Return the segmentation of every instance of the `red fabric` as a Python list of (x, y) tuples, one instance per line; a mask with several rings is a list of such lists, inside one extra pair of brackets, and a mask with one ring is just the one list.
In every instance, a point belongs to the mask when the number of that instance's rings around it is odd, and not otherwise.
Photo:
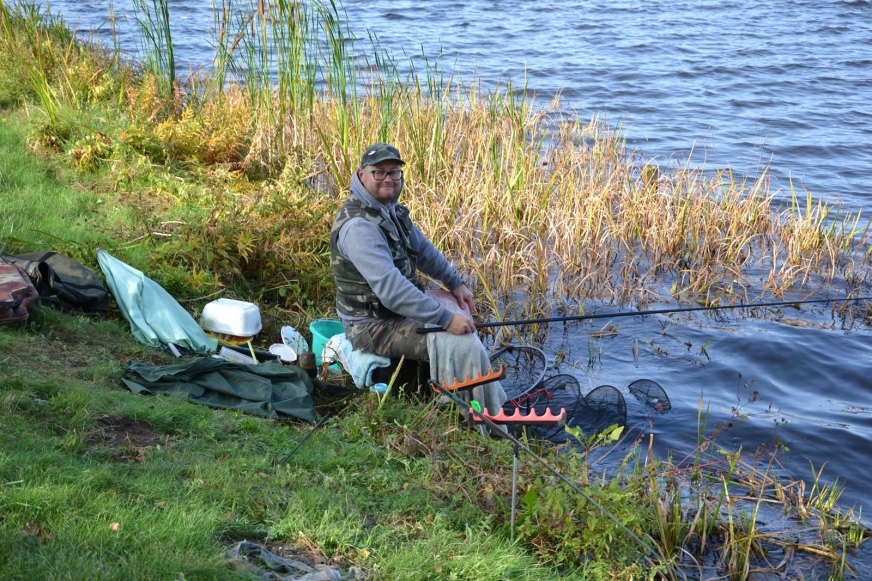
[(29, 315), (26, 307), (32, 302), (38, 298), (39, 294), (26, 272), (15, 264), (0, 261), (0, 324), (7, 324), (25, 320)]

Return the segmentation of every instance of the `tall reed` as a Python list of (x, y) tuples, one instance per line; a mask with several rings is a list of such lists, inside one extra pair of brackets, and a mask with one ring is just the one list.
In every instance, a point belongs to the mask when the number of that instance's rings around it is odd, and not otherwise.
[(134, 15), (139, 27), (139, 41), (141, 53), (146, 69), (152, 73), (160, 82), (161, 94), (165, 97), (173, 96), (176, 88), (176, 68), (170, 22), (169, 0), (133, 0)]
[[(538, 316), (560, 308), (577, 310), (585, 300), (646, 303), (669, 300), (749, 302), (764, 295), (782, 296), (813, 284), (854, 288), (867, 279), (869, 243), (859, 215), (843, 215), (837, 206), (803, 193), (774, 191), (766, 170), (754, 179), (740, 179), (728, 168), (713, 174), (680, 163), (672, 167), (642, 164), (642, 153), (629, 149), (619, 127), (596, 115), (585, 121), (557, 98), (546, 104), (535, 101), (523, 85), (510, 80), (486, 91), (477, 78), (445, 77), (437, 62), (426, 59), (420, 73), (411, 58), (407, 67), (385, 52), (372, 34), (366, 47), (350, 32), (342, 6), (327, 0), (307, 4), (293, 0), (224, 0), (214, 3), (216, 73), (210, 89), (179, 102), (187, 111), (154, 127), (139, 123), (137, 131), (154, 133), (140, 141), (172, 144), (171, 153), (206, 164), (231, 164), (253, 181), (294, 179), (288, 194), (308, 202), (317, 191), (333, 194), (325, 200), (335, 208), (345, 193), (360, 152), (372, 141), (390, 141), (400, 148), (408, 162), (403, 197), (423, 231), (454, 261), (484, 299), (484, 308), (497, 316)], [(170, 19), (167, 0), (137, 0), (145, 40), (166, 89), (172, 82)], [(51, 117), (70, 92), (51, 75), (39, 76), (53, 65), (41, 63), (30, 78), (45, 114)], [(276, 271), (293, 269), (297, 256), (272, 238), (262, 243), (276, 249)], [(298, 248), (324, 248), (330, 225), (319, 222)], [(233, 86), (232, 95), (247, 95), (248, 108), (224, 96)], [(209, 144), (218, 144), (231, 154), (212, 155)], [(202, 111), (217, 122), (202, 123)], [(229, 143), (228, 127), (232, 128), (237, 141)], [(325, 273), (309, 273), (313, 280)]]
[[(829, 281), (840, 275), (840, 254), (857, 234), (858, 216), (838, 224), (830, 221), (831, 207), (820, 201), (799, 223), (796, 214), (781, 212), (765, 170), (755, 181), (737, 181), (729, 169), (712, 176), (690, 167), (663, 168), (654, 179), (643, 178), (637, 152), (628, 151), (619, 129), (595, 117), (586, 123), (567, 113), (559, 100), (543, 107), (535, 105), (523, 86), (517, 89), (512, 82), (487, 92), (474, 81), (447, 80), (428, 62), (422, 78), (414, 70), (403, 79), (393, 58), (381, 52), (376, 37), (370, 36), (373, 54), (370, 59), (341, 24), (341, 10), (332, 3), (316, 4), (320, 32), (318, 59), (321, 91), (313, 95), (311, 109), (287, 108), (258, 122), (285, 124), (264, 132), (275, 134), (291, 130), (293, 146), (316, 152), (328, 177), (324, 182), (337, 195), (347, 186), (357, 153), (372, 141), (392, 141), (409, 160), (404, 197), (424, 231), (474, 279), (495, 312), (508, 310), (530, 316), (550, 312), (557, 303), (571, 306), (587, 298), (643, 304), (673, 295), (681, 299), (746, 301), (767, 292), (778, 295), (822, 272)], [(312, 79), (295, 70), (278, 78), (295, 78), (310, 88)], [(280, 160), (292, 146), (289, 142), (274, 153)], [(299, 63), (298, 49), (285, 48)], [(365, 63), (365, 76), (358, 75), (358, 63)]]

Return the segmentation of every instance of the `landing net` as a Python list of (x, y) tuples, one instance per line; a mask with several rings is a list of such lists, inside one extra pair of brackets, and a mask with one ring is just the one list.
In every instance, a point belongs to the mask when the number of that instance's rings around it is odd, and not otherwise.
[(645, 379), (640, 379), (630, 384), (628, 388), (630, 392), (639, 402), (656, 411), (666, 411), (671, 409), (671, 403), (664, 389), (657, 383), (651, 380)]
[[(561, 409), (566, 409), (566, 427), (579, 428), (587, 438), (612, 426), (627, 426), (627, 403), (621, 391), (610, 385), (602, 385), (583, 395), (578, 379), (569, 374), (561, 374), (545, 377), (547, 363), (545, 354), (541, 349), (530, 346), (507, 346), (496, 351), (490, 358), (492, 368), (504, 367), (505, 377), (500, 381), (508, 398), (504, 408), (508, 414), (519, 408), (524, 413), (534, 412), (540, 416), (547, 410), (557, 415)], [(651, 410), (660, 412), (671, 409), (671, 403), (665, 391), (657, 382), (647, 379), (632, 381), (628, 388), (629, 393), (638, 401)], [(548, 426), (540, 427), (534, 429), (534, 437), (555, 442), (564, 442), (570, 437), (562, 427)]]
[(519, 399), (540, 386), (544, 378), (546, 367), (546, 356), (541, 349), (531, 346), (507, 346), (496, 351), (489, 357), (492, 369), (496, 369), (502, 364), (505, 373), (504, 378), (500, 380), (503, 388), (510, 401)]

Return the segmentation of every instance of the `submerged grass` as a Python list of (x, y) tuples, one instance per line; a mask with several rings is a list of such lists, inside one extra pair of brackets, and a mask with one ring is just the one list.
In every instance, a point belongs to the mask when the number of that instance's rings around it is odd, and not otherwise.
[[(216, 73), (180, 82), (173, 77), (167, 1), (140, 2), (144, 32), (157, 60), (140, 72), (116, 55), (77, 40), (62, 23), (28, 4), (0, 2), (0, 184), (3, 252), (53, 249), (93, 266), (96, 245), (147, 273), (191, 309), (219, 294), (257, 301), (265, 311), (267, 341), (277, 338), (278, 320), (298, 327), (331, 311), (328, 230), (360, 151), (372, 141), (392, 141), (409, 159), (404, 197), (425, 232), (458, 266), (495, 317), (534, 317), (589, 300), (647, 303), (664, 299), (750, 302), (756, 295), (839, 289), (855, 292), (868, 286), (869, 241), (860, 219), (806, 193), (771, 191), (765, 170), (755, 181), (740, 180), (727, 168), (712, 176), (694, 168), (645, 166), (604, 118), (582, 122), (557, 100), (543, 108), (512, 82), (486, 93), (475, 80), (444, 79), (435, 64), (408, 76), (372, 37), (372, 61), (358, 52), (340, 6), (330, 2), (215, 2)], [(136, 398), (116, 385), (127, 359), (166, 364), (166, 357), (133, 343), (120, 320), (91, 321), (36, 308), (28, 323), (0, 331), (0, 469), (0, 567), (7, 578), (243, 579), (223, 558), (223, 548), (242, 537), (360, 568), (384, 579), (641, 579), (715, 575), (740, 580), (756, 569), (848, 576), (851, 550), (868, 536), (855, 514), (837, 509), (838, 487), (784, 481), (770, 456), (745, 463), (740, 453), (719, 449), (700, 415), (700, 440), (684, 461), (643, 459), (638, 442), (613, 473), (597, 476), (585, 454), (535, 444), (538, 451), (665, 557), (654, 570), (640, 560), (646, 553), (595, 507), (531, 463), (523, 462), (518, 543), (509, 536), (510, 446), (461, 429), (453, 416), (431, 402), (361, 399), (351, 403), (320, 402), (341, 413), (285, 464), (276, 462), (309, 428), (196, 407), (174, 398)], [(788, 514), (785, 529), (809, 522), (798, 540), (759, 524), (770, 505)]]

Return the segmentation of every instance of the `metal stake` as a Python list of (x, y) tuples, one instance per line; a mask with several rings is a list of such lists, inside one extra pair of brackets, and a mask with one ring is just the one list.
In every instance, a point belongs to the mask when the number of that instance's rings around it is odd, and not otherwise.
[(519, 448), (517, 443), (513, 443), (513, 461), (512, 484), (511, 509), (511, 540), (514, 541), (515, 535), (516, 507), (517, 486), (519, 459)]

